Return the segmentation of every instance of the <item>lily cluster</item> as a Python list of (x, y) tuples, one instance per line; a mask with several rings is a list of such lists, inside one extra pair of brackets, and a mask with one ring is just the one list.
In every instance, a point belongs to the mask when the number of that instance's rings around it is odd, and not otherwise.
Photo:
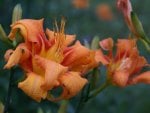
[[(107, 70), (107, 83), (121, 87), (125, 87), (131, 85), (139, 83), (143, 83), (150, 84), (150, 71), (142, 72), (143, 67), (150, 66), (145, 58), (141, 56), (138, 50), (137, 43), (136, 45), (138, 39), (131, 38), (125, 39), (118, 39), (115, 52), (114, 51), (114, 42), (112, 38), (108, 38), (103, 40), (99, 42), (99, 46), (103, 49), (91, 50), (80, 43), (80, 41), (75, 41), (76, 35), (65, 35), (65, 22), (63, 19), (59, 28), (56, 22), (56, 30), (53, 31), (47, 28), (44, 32), (43, 25), (43, 19), (39, 20), (27, 19), (23, 19), (17, 21), (11, 25), (11, 31), (8, 37), (13, 42), (18, 39), (18, 34), (22, 37), (23, 41), (18, 44), (15, 49), (11, 49), (7, 50), (4, 56), (6, 62), (5, 69), (9, 69), (17, 65), (19, 65), (24, 71), (25, 75), (25, 79), (18, 83), (18, 87), (33, 99), (39, 102), (43, 99), (47, 99), (52, 101), (56, 101), (64, 99), (68, 99), (78, 94), (82, 89), (88, 82), (88, 79), (86, 79), (86, 73), (102, 64), (106, 66)], [(135, 36), (139, 37), (139, 33), (136, 29), (132, 20), (131, 15), (132, 9), (131, 4), (129, 0), (118, 0), (117, 4), (119, 9), (123, 12), (124, 16), (129, 28)], [(61, 88), (62, 90), (61, 94), (58, 96), (53, 95), (52, 90)], [(110, 11), (110, 10), (107, 6), (103, 5), (102, 9), (103, 15)], [(82, 0), (83, 3), (89, 1), (87, 0)], [(81, 0), (74, 0), (79, 2)], [(102, 53), (105, 51), (106, 54)]]

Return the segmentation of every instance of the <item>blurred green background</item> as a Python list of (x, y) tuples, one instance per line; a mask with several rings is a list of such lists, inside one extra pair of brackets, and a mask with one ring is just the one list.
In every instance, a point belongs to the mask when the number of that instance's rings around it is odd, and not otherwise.
[[(23, 18), (39, 19), (43, 18), (45, 19), (44, 24), (44, 28), (48, 27), (52, 29), (53, 27), (54, 19), (59, 20), (63, 17), (65, 17), (67, 21), (66, 29), (66, 33), (71, 34), (76, 34), (78, 39), (82, 41), (85, 39), (89, 41), (96, 35), (101, 39), (109, 37), (113, 37), (116, 41), (117, 38), (125, 38), (129, 35), (129, 31), (124, 21), (122, 16), (116, 8), (116, 0), (90, 0), (89, 8), (85, 9), (78, 9), (74, 8), (72, 4), (72, 0), (0, 0), (0, 23), (8, 34), (10, 30), (11, 18), (13, 9), (16, 4), (19, 3), (21, 4), (23, 11)], [(94, 99), (88, 102), (83, 109), (81, 113), (150, 113), (150, 86), (146, 85), (140, 84), (139, 85), (127, 87), (123, 89), (114, 87), (110, 87), (107, 89)], [(18, 89), (14, 83), (10, 108), (10, 113), (56, 113), (58, 109), (60, 103), (54, 103), (46, 100), (39, 103), (32, 100), (27, 96), (19, 89)], [(148, 36), (150, 36), (150, 24), (149, 20), (150, 16), (150, 0), (131, 0), (134, 11), (137, 13), (141, 21)], [(8, 48), (7, 46), (0, 42), (0, 101), (5, 103), (5, 98), (7, 93), (9, 76), (9, 70), (3, 70), (4, 62), (3, 56), (5, 52)], [(111, 6), (114, 17), (113, 21), (106, 21), (99, 19), (96, 15), (95, 10), (97, 5), (102, 3), (106, 3)], [(70, 100), (71, 102), (68, 107), (68, 113), (73, 113), (76, 108), (77, 103), (79, 100), (78, 96)], [(150, 57), (146, 50), (142, 48), (143, 46), (139, 44), (139, 47), (141, 54), (145, 55), (150, 62)], [(22, 71), (19, 69), (15, 71), (15, 76), (14, 81), (23, 76)], [(102, 78), (104, 75), (103, 70), (101, 74)]]

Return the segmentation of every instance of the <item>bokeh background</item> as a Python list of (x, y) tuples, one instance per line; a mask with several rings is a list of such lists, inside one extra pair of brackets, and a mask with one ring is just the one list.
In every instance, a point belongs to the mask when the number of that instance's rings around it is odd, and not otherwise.
[[(63, 16), (67, 20), (66, 29), (66, 33), (71, 34), (76, 34), (77, 38), (83, 42), (84, 39), (90, 41), (95, 36), (99, 36), (100, 40), (109, 37), (113, 37), (115, 41), (118, 38), (125, 38), (129, 35), (129, 31), (123, 19), (123, 17), (116, 7), (116, 0), (89, 0), (89, 7), (84, 9), (75, 8), (72, 3), (72, 0), (0, 0), (0, 22), (5, 30), (7, 34), (9, 33), (13, 8), (17, 3), (21, 4), (23, 11), (23, 18), (39, 19), (44, 18), (44, 28), (49, 27), (47, 28), (53, 29), (53, 24), (55, 19), (60, 20)], [(81, 113), (150, 113), (150, 85), (139, 84), (139, 85), (127, 87), (122, 89), (115, 87), (110, 87), (104, 91), (98, 96), (94, 99), (88, 102), (83, 109)], [(56, 103), (50, 102), (45, 100), (40, 103), (34, 101), (24, 94), (21, 90), (16, 87), (18, 86), (14, 83), (11, 101), (10, 109), (10, 113), (56, 113), (58, 109), (60, 102)], [(150, 24), (149, 20), (150, 16), (150, 0), (131, 0), (134, 11), (137, 13), (144, 27), (146, 34), (150, 37)], [(3, 56), (8, 47), (0, 41), (0, 102), (5, 103), (6, 96), (8, 88), (9, 74), (9, 70), (2, 70), (5, 63)], [(113, 15), (113, 19), (108, 21), (104, 20), (100, 18), (96, 15), (96, 7), (101, 3), (105, 3), (109, 5), (112, 11)], [(68, 107), (68, 113), (74, 113), (78, 101), (79, 101), (78, 97), (73, 98), (70, 103)], [(150, 62), (150, 56), (140, 43), (139, 45), (140, 53), (146, 57)], [(15, 81), (19, 78), (23, 76), (23, 72), (19, 69), (15, 71), (15, 76), (14, 81)], [(101, 71), (101, 77), (105, 76), (105, 72)]]

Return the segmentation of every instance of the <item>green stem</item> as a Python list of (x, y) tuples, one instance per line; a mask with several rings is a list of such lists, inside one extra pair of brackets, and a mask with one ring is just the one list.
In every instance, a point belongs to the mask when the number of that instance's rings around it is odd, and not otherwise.
[(92, 92), (91, 91), (90, 95), (87, 95), (89, 96), (85, 98), (83, 93), (85, 92), (82, 90), (81, 95), (81, 97), (79, 103), (75, 112), (75, 113), (79, 113), (82, 109), (87, 101), (91, 99), (96, 96), (101, 92), (107, 87), (110, 85), (108, 81), (106, 82), (100, 86), (100, 87), (96, 89)]
[(103, 84), (98, 88), (97, 89), (90, 93), (89, 99), (90, 99), (96, 96), (101, 92), (107, 87), (110, 85), (109, 82), (106, 82)]
[(82, 98), (82, 97), (81, 95), (80, 100), (77, 106), (75, 113), (79, 113), (82, 109), (85, 103)]
[(149, 53), (150, 51), (150, 44), (144, 40), (140, 38), (140, 40), (143, 44), (147, 50)]
[(61, 103), (60, 107), (58, 111), (58, 113), (66, 113), (67, 111), (67, 107), (69, 103), (68, 100), (63, 100)]
[[(81, 92), (81, 94), (78, 105), (77, 106), (75, 113), (79, 113), (82, 109), (84, 106), (85, 102), (87, 102), (89, 100), (87, 99), (88, 97), (90, 87), (89, 85), (86, 89), (86, 85)], [(86, 90), (86, 95), (84, 95), (85, 93)]]
[(90, 91), (94, 90), (96, 87), (97, 82), (98, 80), (99, 72), (98, 68), (94, 68), (93, 71), (93, 73), (91, 77), (90, 86)]
[(8, 113), (9, 106), (12, 92), (12, 82), (14, 74), (14, 70), (12, 68), (10, 71), (10, 77), (9, 82), (8, 91), (5, 104), (4, 106), (4, 110), (3, 113)]
[(79, 113), (82, 109), (85, 103), (82, 101), (80, 101), (75, 112), (75, 113)]
[(150, 44), (150, 40), (149, 37), (145, 36), (144, 39), (148, 44)]

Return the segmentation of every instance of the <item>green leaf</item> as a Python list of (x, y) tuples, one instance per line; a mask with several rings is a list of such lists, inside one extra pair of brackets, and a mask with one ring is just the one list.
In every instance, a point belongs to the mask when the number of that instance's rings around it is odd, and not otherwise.
[(10, 40), (8, 38), (1, 24), (0, 25), (0, 40), (7, 44), (8, 45), (12, 46), (12, 44)]
[(13, 42), (14, 47), (15, 47), (19, 44), (25, 41), (24, 40), (24, 39), (21, 34), (19, 28), (18, 30), (15, 37), (16, 37), (14, 41)]
[(98, 68), (94, 68), (93, 71), (91, 78), (90, 85), (91, 83), (91, 85), (90, 89), (93, 90), (96, 88), (99, 78), (99, 73), (100, 75)]
[(12, 18), (12, 23), (13, 23), (21, 19), (22, 17), (22, 9), (20, 4), (17, 4), (14, 8)]
[(5, 39), (7, 36), (1, 24), (0, 25), (0, 38), (1, 40), (5, 40)]
[(98, 36), (95, 36), (92, 41), (91, 45), (91, 49), (95, 50), (96, 49), (99, 47), (99, 42), (100, 40)]

